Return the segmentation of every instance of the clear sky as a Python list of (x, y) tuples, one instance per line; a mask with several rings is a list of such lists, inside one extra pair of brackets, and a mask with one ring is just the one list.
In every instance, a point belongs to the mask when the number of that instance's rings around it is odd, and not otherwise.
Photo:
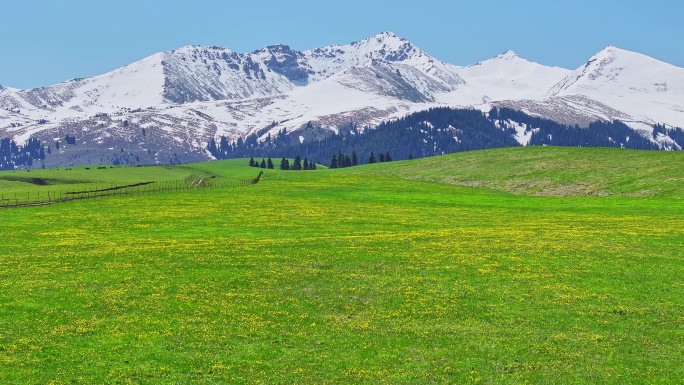
[(268, 45), (283, 43), (300, 50), (356, 41), (383, 31), (390, 31), (408, 39), (432, 56), (457, 65), (469, 65), (511, 49), (520, 56), (543, 64), (575, 69), (608, 44), (645, 54), (684, 68), (684, 2), (680, 0), (655, 0), (645, 1), (623, 0), (526, 1), (430, 0), (417, 1), (401, 0), (240, 0), (116, 0), (0, 0), (0, 84), (20, 88), (46, 86), (76, 77), (89, 77), (107, 72), (155, 53), (191, 44), (224, 46), (238, 52), (250, 52)]

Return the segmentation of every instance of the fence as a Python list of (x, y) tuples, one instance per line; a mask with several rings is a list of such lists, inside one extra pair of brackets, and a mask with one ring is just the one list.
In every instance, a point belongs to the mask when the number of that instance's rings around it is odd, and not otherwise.
[(255, 178), (246, 180), (228, 180), (214, 177), (206, 178), (190, 178), (183, 180), (138, 183), (127, 185), (116, 185), (93, 187), (86, 190), (76, 190), (72, 191), (66, 190), (42, 191), (8, 194), (0, 193), (0, 208), (9, 208), (38, 206), (69, 202), (76, 200), (135, 196), (203, 189), (220, 189), (242, 187), (257, 184), (263, 172)]

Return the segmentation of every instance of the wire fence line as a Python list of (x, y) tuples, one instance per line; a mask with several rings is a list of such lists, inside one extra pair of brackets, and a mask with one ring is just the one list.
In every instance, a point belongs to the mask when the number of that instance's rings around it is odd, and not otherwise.
[(20, 193), (0, 193), (0, 209), (48, 205), (86, 199), (100, 199), (120, 197), (139, 196), (163, 193), (197, 190), (234, 188), (247, 186), (259, 183), (262, 172), (256, 178), (241, 180), (229, 180), (213, 177), (204, 178), (200, 177), (192, 177), (181, 180), (165, 181), (155, 181), (124, 185), (94, 186), (87, 189), (73, 190), (64, 190), (40, 191)]

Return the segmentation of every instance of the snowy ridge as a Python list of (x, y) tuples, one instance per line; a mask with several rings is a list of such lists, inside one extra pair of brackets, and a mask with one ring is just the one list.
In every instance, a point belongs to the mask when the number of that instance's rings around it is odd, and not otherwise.
[[(407, 40), (389, 32), (385, 32), (366, 39), (346, 45), (336, 45), (303, 52), (309, 68), (317, 74), (333, 74), (353, 67), (366, 66), (378, 61), (382, 61), (394, 63), (401, 63), (415, 68), (438, 81), (448, 84), (454, 89), (463, 82), (457, 72), (458, 67), (447, 64), (433, 58), (415, 46)], [(320, 75), (314, 77), (315, 80), (321, 80)]]
[[(111, 147), (113, 138), (119, 142), (134, 142), (143, 128), (160, 148), (202, 154), (210, 138), (223, 135), (233, 140), (257, 132), (262, 138), (286, 128), (291, 134), (309, 123), (333, 131), (352, 122), (359, 126), (373, 125), (414, 112), (440, 106), (479, 108), (486, 112), (492, 107), (509, 107), (564, 123), (585, 126), (592, 121), (619, 119), (644, 132), (650, 132), (653, 124), (660, 123), (668, 127), (684, 127), (684, 69), (632, 52), (610, 46), (595, 55), (583, 66), (575, 70), (546, 66), (523, 59), (511, 51), (466, 67), (458, 67), (433, 58), (407, 40), (388, 31), (351, 44), (330, 46), (298, 52), (285, 45), (273, 45), (248, 53), (237, 53), (222, 47), (187, 46), (171, 51), (158, 53), (126, 66), (96, 77), (70, 80), (56, 85), (29, 90), (20, 90), (0, 85), (0, 136), (25, 141), (32, 135), (48, 141), (66, 134), (75, 135), (86, 142)], [(515, 126), (519, 143), (528, 141), (529, 129)], [(670, 139), (665, 135), (658, 142), (666, 146)]]
[(588, 60), (586, 64), (569, 75), (551, 88), (548, 97), (563, 97), (580, 95), (604, 104), (614, 109), (631, 116), (632, 121), (652, 124), (664, 123), (670, 126), (684, 126), (684, 69), (657, 60), (641, 54), (609, 46)]
[(471, 91), (478, 95), (482, 95), (483, 101), (515, 99), (522, 99), (541, 100), (545, 98), (547, 90), (562, 79), (569, 75), (571, 71), (556, 67), (549, 67), (522, 59), (512, 51), (508, 51), (491, 59), (463, 68), (460, 72), (467, 82)]

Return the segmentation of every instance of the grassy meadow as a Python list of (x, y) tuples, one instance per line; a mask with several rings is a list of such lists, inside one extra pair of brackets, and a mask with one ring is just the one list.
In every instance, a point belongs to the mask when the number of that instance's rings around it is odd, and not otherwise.
[[(85, 200), (46, 206), (0, 210), (0, 383), (34, 384), (225, 383), (355, 383), (610, 384), (639, 383), (672, 384), (684, 379), (684, 180), (684, 153), (558, 148), (530, 148), (482, 151), (337, 170), (299, 171), (267, 170), (257, 185), (224, 189), (200, 189), (143, 196)], [(159, 167), (20, 171), (0, 173), (0, 193), (34, 189), (181, 179), (194, 175), (239, 179), (254, 178), (259, 170), (247, 167), (244, 159), (194, 165)], [(37, 187), (15, 178), (28, 175), (56, 181), (51, 185)]]

